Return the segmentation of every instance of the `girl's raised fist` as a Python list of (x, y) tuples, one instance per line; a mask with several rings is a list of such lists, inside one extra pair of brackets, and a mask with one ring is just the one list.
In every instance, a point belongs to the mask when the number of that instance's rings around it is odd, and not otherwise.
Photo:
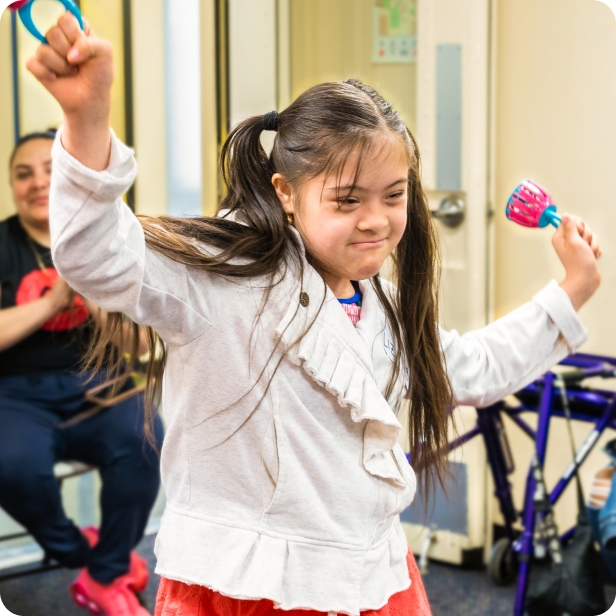
[(37, 49), (34, 56), (28, 60), (26, 66), (54, 97), (63, 109), (65, 116), (78, 118), (81, 122), (92, 123), (108, 122), (110, 106), (110, 94), (114, 75), (112, 46), (109, 42), (96, 38), (86, 22), (85, 31), (80, 30), (78, 22), (72, 14), (68, 12), (60, 17), (57, 23), (46, 34), (48, 45), (41, 44)]

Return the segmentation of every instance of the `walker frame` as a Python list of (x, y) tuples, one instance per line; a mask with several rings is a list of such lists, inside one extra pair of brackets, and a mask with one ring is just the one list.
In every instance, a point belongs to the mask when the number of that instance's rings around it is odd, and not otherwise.
[[(483, 437), (494, 484), (494, 493), (498, 500), (505, 522), (506, 540), (518, 563), (516, 599), (513, 616), (524, 616), (531, 566), (535, 551), (533, 542), (537, 514), (542, 515), (534, 508), (534, 497), (536, 485), (531, 462), (526, 484), (524, 506), (520, 513), (516, 510), (508, 477), (514, 472), (515, 466), (503, 421), (503, 414), (507, 416), (528, 436), (535, 442), (538, 458), (542, 467), (546, 459), (549, 429), (552, 417), (565, 417), (557, 379), (564, 381), (572, 419), (592, 423), (594, 427), (577, 451), (575, 457), (567, 467), (548, 497), (553, 506), (560, 498), (580, 467), (594, 448), (603, 432), (609, 428), (616, 430), (616, 392), (585, 387), (580, 384), (585, 378), (596, 377), (610, 378), (616, 376), (616, 358), (585, 354), (575, 354), (565, 359), (561, 364), (573, 369), (562, 373), (549, 372), (526, 387), (515, 395), (521, 404), (513, 407), (504, 400), (488, 407), (477, 409), (477, 423), (475, 427), (450, 443), (450, 451), (455, 450), (479, 435)], [(538, 413), (538, 426), (535, 431), (519, 415), (529, 411)], [(561, 536), (561, 543), (566, 544), (573, 536), (575, 527)], [(492, 552), (492, 558), (505, 558), (505, 552), (501, 549)], [(523, 529), (521, 535), (514, 528), (514, 523), (521, 519)]]

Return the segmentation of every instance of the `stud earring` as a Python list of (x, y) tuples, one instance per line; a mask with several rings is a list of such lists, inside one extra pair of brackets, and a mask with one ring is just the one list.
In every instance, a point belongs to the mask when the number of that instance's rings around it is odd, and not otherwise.
[(293, 225), (294, 221), (294, 216), (292, 213), (288, 213), (290, 214), (287, 214), (287, 220), (289, 224), (289, 225)]

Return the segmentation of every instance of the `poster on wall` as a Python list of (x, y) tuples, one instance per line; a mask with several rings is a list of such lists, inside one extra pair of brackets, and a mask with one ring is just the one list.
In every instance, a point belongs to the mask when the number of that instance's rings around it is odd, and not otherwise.
[(417, 0), (374, 0), (373, 25), (374, 29), (373, 42), (373, 63), (412, 63), (416, 61), (417, 53), (416, 19), (417, 11)]

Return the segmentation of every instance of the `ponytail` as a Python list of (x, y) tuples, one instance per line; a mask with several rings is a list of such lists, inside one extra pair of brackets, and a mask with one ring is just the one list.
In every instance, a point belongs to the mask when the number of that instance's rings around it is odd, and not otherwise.
[(271, 180), (276, 171), (272, 162), (261, 145), (261, 135), (267, 124), (266, 116), (255, 116), (239, 124), (230, 134), (222, 149), (221, 156), (221, 166), (223, 181), (227, 188), (227, 193), (220, 205), (220, 209), (227, 210), (231, 213), (239, 213), (241, 220), (256, 230), (264, 237), (286, 239), (288, 231), (286, 217)]

